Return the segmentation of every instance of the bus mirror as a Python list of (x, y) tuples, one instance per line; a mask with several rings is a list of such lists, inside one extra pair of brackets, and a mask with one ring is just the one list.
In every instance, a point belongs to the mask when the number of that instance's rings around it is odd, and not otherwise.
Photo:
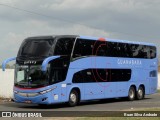
[(9, 58), (3, 61), (2, 64), (2, 70), (5, 71), (6, 65), (7, 63), (11, 61), (16, 60), (16, 57), (11, 57), (13, 58)]
[(45, 59), (44, 60), (42, 64), (42, 68), (41, 68), (43, 72), (46, 72), (48, 63), (53, 60), (59, 58), (61, 56), (52, 56), (50, 57), (49, 57)]

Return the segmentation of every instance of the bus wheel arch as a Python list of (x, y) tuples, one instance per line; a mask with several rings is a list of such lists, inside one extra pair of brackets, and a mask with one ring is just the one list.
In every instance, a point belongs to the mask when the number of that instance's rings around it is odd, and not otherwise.
[(80, 93), (80, 89), (76, 87), (74, 88), (72, 88), (69, 95), (69, 99), (68, 102), (69, 106), (73, 107), (77, 105), (80, 101), (81, 97)]
[(145, 87), (142, 83), (141, 86), (140, 84), (136, 93), (136, 99), (140, 100), (144, 98), (145, 96)]
[(131, 101), (135, 100), (136, 96), (136, 86), (135, 85), (131, 85), (128, 92), (128, 100)]

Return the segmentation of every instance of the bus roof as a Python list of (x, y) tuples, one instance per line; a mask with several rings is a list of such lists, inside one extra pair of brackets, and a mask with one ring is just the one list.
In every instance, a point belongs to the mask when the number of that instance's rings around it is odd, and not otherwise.
[(99, 37), (85, 36), (77, 35), (52, 35), (48, 36), (39, 36), (29, 37), (26, 39), (40, 39), (47, 38), (62, 37), (78, 37), (82, 39), (87, 39), (91, 40), (89, 39), (94, 40), (99, 40), (101, 38), (102, 40), (102, 38), (106, 41), (119, 42), (124, 43), (139, 44), (147, 45), (156, 46), (155, 44), (146, 42), (142, 42), (130, 41), (126, 40), (114, 39)]
[(34, 36), (26, 38), (27, 39), (51, 39), (56, 37), (60, 38), (58, 37), (80, 37), (77, 35), (45, 35), (47, 36), (44, 35), (42, 36)]

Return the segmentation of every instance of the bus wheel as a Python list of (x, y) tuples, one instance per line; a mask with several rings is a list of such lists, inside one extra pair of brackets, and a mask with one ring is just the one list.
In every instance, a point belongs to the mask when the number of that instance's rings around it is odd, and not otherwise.
[(144, 89), (141, 85), (138, 89), (136, 97), (139, 101), (140, 100), (144, 98), (144, 93), (145, 95), (144, 90)]
[(70, 93), (69, 98), (69, 103), (68, 101), (69, 105), (70, 106), (72, 107), (77, 105), (79, 100), (78, 99), (78, 95), (77, 91), (73, 89)]
[(131, 86), (128, 93), (128, 100), (133, 101), (135, 98), (135, 88), (132, 86)]

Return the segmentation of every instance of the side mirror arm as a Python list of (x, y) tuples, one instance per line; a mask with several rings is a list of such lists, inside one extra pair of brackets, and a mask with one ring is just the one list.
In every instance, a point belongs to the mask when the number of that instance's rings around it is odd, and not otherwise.
[(11, 61), (16, 60), (16, 57), (11, 57), (13, 58), (9, 58), (3, 61), (2, 64), (2, 70), (5, 71), (6, 65), (7, 63)]
[(49, 62), (55, 59), (60, 58), (60, 56), (53, 56), (49, 57), (45, 59), (44, 60), (42, 64), (41, 69), (44, 73), (45, 72), (47, 71), (47, 66)]

